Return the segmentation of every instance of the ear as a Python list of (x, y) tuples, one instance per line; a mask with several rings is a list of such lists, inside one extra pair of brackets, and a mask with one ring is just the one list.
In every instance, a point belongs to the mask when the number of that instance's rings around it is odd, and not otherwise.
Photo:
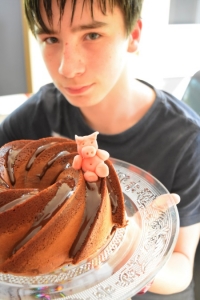
[(75, 135), (75, 139), (77, 143), (81, 143), (79, 142), (83, 141), (83, 137), (78, 137), (80, 136)]
[(97, 135), (100, 133), (97, 131), (95, 132), (88, 136), (88, 137), (93, 139), (97, 139)]
[(96, 139), (98, 137), (96, 136), (100, 133), (97, 131), (93, 133), (93, 135)]
[(128, 51), (129, 52), (134, 52), (138, 50), (139, 41), (140, 41), (142, 26), (142, 20), (140, 19), (139, 18), (135, 25), (132, 31), (129, 36)]

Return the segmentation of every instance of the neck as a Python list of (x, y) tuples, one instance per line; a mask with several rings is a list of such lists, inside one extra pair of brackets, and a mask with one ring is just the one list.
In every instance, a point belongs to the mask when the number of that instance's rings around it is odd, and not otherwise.
[(152, 105), (155, 100), (156, 96), (154, 91), (144, 84), (134, 79), (129, 86), (123, 89), (121, 89), (109, 95), (99, 103), (91, 107), (84, 107), (80, 109), (85, 119), (88, 124), (94, 131), (98, 131), (103, 134), (117, 134), (122, 132), (128, 129), (134, 125), (145, 115)]

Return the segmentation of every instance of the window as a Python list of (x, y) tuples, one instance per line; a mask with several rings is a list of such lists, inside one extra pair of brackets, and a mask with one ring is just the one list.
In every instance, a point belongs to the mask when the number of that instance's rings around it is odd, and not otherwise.
[(200, 24), (200, 0), (171, 0), (170, 4), (169, 23), (170, 24)]

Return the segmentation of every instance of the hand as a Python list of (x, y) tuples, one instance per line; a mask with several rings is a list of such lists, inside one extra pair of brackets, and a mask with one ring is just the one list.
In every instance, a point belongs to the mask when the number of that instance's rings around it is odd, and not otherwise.
[(176, 194), (164, 194), (159, 196), (152, 202), (152, 206), (157, 209), (163, 210), (167, 210), (169, 208), (174, 205), (177, 205), (180, 201), (180, 196)]
[[(159, 196), (152, 202), (152, 206), (163, 211), (163, 210), (167, 210), (169, 208), (174, 205), (177, 205), (180, 201), (180, 196), (176, 194), (164, 194)], [(147, 284), (138, 294), (139, 295), (146, 293), (149, 289), (153, 283), (154, 280), (153, 280)]]
[(141, 295), (147, 292), (153, 283), (154, 280), (152, 281), (145, 286), (138, 294), (139, 295)]

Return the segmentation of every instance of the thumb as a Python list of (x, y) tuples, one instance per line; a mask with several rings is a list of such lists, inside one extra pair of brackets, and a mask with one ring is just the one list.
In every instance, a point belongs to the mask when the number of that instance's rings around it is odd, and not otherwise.
[(172, 193), (174, 194), (164, 194), (159, 196), (154, 200), (152, 204), (154, 208), (163, 210), (164, 208), (165, 210), (167, 209), (174, 205), (177, 205), (180, 201), (180, 196), (178, 194)]

